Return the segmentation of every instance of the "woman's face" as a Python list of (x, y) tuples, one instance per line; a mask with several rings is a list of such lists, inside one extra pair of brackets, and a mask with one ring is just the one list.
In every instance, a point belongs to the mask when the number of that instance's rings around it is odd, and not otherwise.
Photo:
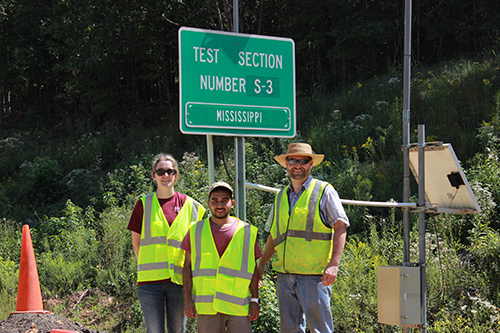
[(156, 170), (163, 169), (164, 174), (163, 175), (159, 175), (156, 171), (153, 173), (153, 178), (157, 184), (158, 188), (168, 188), (173, 186), (176, 180), (177, 175), (176, 172), (170, 175), (171, 171), (172, 170), (176, 171), (175, 170), (171, 161), (160, 161), (156, 166)]

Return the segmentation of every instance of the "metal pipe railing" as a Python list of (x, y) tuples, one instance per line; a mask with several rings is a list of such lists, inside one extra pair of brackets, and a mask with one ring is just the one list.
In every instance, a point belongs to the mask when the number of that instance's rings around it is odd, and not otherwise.
[[(405, 207), (414, 208), (418, 207), (416, 203), (398, 203), (394, 201), (385, 202), (365, 201), (351, 200), (341, 199), (342, 204), (351, 205), (370, 206), (396, 208), (403, 208)], [(257, 189), (269, 192), (275, 193), (279, 192), (279, 189), (262, 185), (246, 182), (246, 186), (249, 188)]]

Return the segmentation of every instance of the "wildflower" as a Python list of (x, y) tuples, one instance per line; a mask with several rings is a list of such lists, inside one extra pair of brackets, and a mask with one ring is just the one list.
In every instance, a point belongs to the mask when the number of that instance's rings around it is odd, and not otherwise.
[(361, 297), (361, 293), (360, 295), (359, 293), (355, 295), (351, 294), (350, 293), (349, 298), (354, 299), (360, 299)]
[(388, 83), (391, 84), (396, 84), (400, 82), (400, 79), (396, 77), (393, 77), (389, 79)]

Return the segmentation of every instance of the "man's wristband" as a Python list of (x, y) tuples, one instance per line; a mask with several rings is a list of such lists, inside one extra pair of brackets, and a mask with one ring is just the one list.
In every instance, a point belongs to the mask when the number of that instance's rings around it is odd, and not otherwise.
[(255, 303), (259, 304), (259, 298), (251, 298), (251, 302), (255, 302)]

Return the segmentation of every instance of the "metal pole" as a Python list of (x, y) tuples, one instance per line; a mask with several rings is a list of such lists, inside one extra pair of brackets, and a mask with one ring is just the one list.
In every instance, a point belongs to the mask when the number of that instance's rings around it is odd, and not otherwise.
[(419, 216), (419, 253), (420, 275), (420, 279), (421, 283), (420, 288), (421, 303), (420, 306), (422, 327), (419, 331), (426, 332), (427, 323), (426, 310), (426, 247), (425, 240), (426, 230), (425, 209), (424, 211), (425, 203), (425, 125), (419, 125), (418, 128), (418, 168), (419, 170), (418, 174), (419, 182), (418, 190)]
[[(404, 50), (404, 62), (403, 85), (403, 116), (402, 114), (403, 132), (403, 202), (409, 202), (410, 196), (410, 176), (409, 159), (410, 137), (410, 93), (411, 71), (411, 29), (412, 7), (412, 0), (405, 0)], [(403, 266), (410, 262), (410, 213), (408, 209), (403, 210), (403, 236), (404, 244), (403, 249), (404, 261)], [(409, 333), (411, 329), (409, 327), (405, 327), (403, 332)]]
[[(245, 160), (245, 144), (244, 146), (245, 138), (243, 137), (235, 137), (235, 153), (236, 157), (235, 161), (236, 175), (235, 185), (236, 189), (235, 191), (236, 197), (236, 216), (240, 219), (244, 221), (246, 220), (246, 193)], [(239, 33), (239, 17), (238, 0), (233, 0), (233, 30), (235, 33)]]
[(236, 191), (236, 213), (237, 217), (241, 220), (246, 221), (246, 195), (245, 172), (245, 155), (244, 138), (235, 137), (236, 155), (236, 185), (235, 183)]
[[(409, 158), (410, 136), (410, 99), (411, 65), (411, 20), (412, 0), (406, 0), (405, 13), (405, 39), (404, 58), (403, 93), (403, 113), (402, 117), (403, 127), (403, 196), (403, 202), (409, 202), (410, 192), (410, 177)], [(404, 249), (404, 262), (410, 262), (409, 249), (409, 211), (405, 210), (403, 215)]]
[(215, 182), (214, 169), (215, 171), (214, 162), (214, 158), (213, 141), (213, 137), (212, 135), (208, 135), (206, 136), (207, 142), (207, 146), (208, 164), (208, 168), (209, 186)]
[(238, 0), (233, 0), (233, 30), (235, 33), (239, 33), (239, 4)]
[[(389, 202), (362, 201), (357, 200), (340, 199), (341, 203), (347, 205), (369, 206), (376, 207), (400, 208), (407, 208), (416, 209), (418, 204), (414, 203), (401, 203), (389, 201)], [(257, 184), (246, 182), (246, 187), (273, 193), (278, 193), (280, 190), (276, 188)]]

